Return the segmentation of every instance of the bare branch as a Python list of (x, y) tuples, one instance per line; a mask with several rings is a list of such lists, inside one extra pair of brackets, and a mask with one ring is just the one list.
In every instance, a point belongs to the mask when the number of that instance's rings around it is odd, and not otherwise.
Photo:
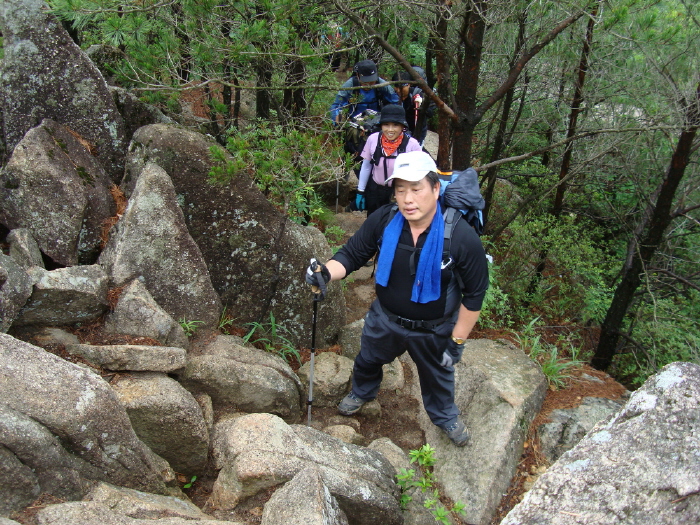
[(536, 44), (527, 51), (521, 57), (510, 70), (507, 78), (493, 93), (489, 98), (482, 103), (476, 111), (477, 116), (485, 114), (495, 103), (499, 101), (516, 82), (525, 65), (559, 34), (585, 14), (583, 10), (576, 14), (572, 15), (561, 22), (545, 36), (543, 40)]
[[(687, 213), (693, 210), (700, 208), (700, 204), (699, 204), (686, 208), (677, 210), (673, 213), (671, 215), (672, 218), (676, 218), (680, 216), (686, 216)], [(694, 221), (694, 222), (698, 222), (698, 220), (691, 217), (688, 218)]]
[(651, 271), (665, 274), (682, 283), (689, 287), (700, 291), (700, 285), (694, 283), (681, 276), (678, 275), (668, 270), (659, 268), (650, 268), (649, 271)]
[(528, 159), (559, 147), (573, 141), (583, 138), (600, 134), (609, 133), (636, 133), (659, 130), (679, 130), (682, 126), (647, 126), (636, 128), (606, 128), (582, 132), (547, 146), (522, 155), (500, 159), (474, 168), (478, 172), (485, 170), (491, 167), (498, 166), (504, 164), (516, 162)]

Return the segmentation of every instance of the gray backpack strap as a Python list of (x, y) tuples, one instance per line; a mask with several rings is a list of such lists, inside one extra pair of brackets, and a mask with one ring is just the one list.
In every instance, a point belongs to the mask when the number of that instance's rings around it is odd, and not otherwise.
[[(443, 249), (443, 265), (445, 260), (446, 259), (451, 258), (450, 252), (451, 244), (451, 238), (457, 223), (461, 219), (462, 215), (460, 211), (452, 207), (446, 207), (443, 216), (444, 222)], [(453, 274), (457, 280), (461, 291), (463, 288), (463, 282), (460, 275), (453, 269)]]

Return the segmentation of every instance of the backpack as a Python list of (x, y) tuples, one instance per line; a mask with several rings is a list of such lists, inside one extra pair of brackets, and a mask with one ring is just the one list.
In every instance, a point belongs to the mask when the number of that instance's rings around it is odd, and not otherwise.
[(472, 167), (462, 171), (458, 171), (439, 174), (441, 185), (440, 194), (440, 202), (442, 207), (448, 209), (453, 208), (459, 210), (464, 218), (474, 229), (479, 236), (483, 235), (484, 227), (483, 210), (485, 206), (485, 202), (480, 193), (477, 173)]
[(379, 125), (379, 112), (371, 109), (367, 109), (349, 120), (345, 136), (345, 151), (352, 154), (359, 156), (369, 135), (374, 132)]
[(375, 150), (371, 159), (371, 163), (373, 166), (372, 173), (374, 170), (374, 166), (378, 166), (382, 158), (384, 159), (385, 176), (386, 174), (386, 158), (395, 159), (397, 155), (401, 153), (405, 153), (409, 141), (411, 137), (409, 133), (404, 129), (404, 135), (401, 143), (394, 154), (389, 156), (384, 155), (383, 150), (381, 143), (381, 137), (378, 137), (377, 144)]

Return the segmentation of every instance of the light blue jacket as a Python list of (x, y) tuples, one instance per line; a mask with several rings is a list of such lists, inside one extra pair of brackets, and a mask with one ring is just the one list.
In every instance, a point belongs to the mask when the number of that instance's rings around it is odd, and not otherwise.
[[(342, 85), (330, 109), (330, 117), (334, 122), (338, 114), (347, 108), (348, 110), (348, 119), (360, 114), (367, 109), (371, 109), (380, 112), (381, 106), (391, 104), (400, 104), (398, 96), (390, 85), (366, 90), (362, 89), (349, 89), (360, 85), (355, 74)], [(378, 77), (378, 83), (383, 83), (386, 81)]]

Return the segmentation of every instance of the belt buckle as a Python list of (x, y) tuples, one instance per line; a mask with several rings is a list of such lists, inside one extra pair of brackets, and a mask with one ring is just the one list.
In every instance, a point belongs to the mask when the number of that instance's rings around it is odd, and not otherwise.
[(408, 329), (413, 329), (414, 327), (414, 321), (410, 319), (404, 318), (400, 316), (397, 316), (397, 323), (401, 326)]

